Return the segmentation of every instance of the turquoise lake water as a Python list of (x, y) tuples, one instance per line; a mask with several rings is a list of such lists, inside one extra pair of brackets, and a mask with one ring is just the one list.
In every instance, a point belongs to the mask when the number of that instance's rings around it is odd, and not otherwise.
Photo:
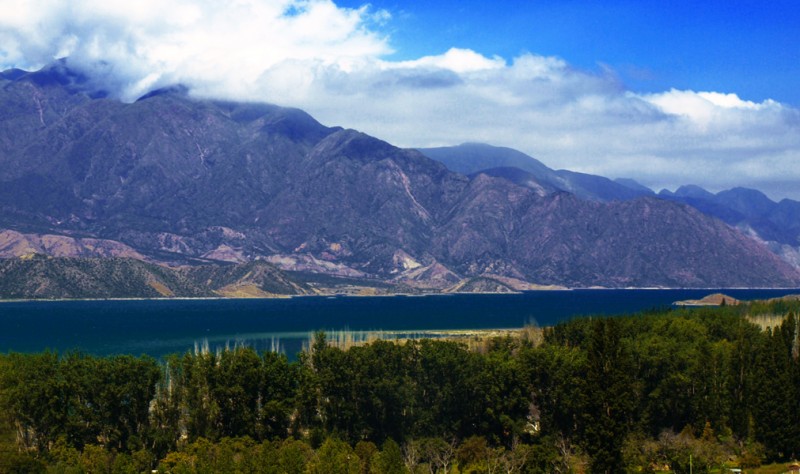
[(262, 351), (278, 347), (293, 358), (314, 331), (397, 331), (412, 334), (416, 331), (460, 329), (517, 328), (527, 324), (552, 325), (560, 321), (579, 316), (629, 314), (649, 309), (669, 307), (673, 301), (698, 298), (719, 291), (739, 299), (759, 299), (800, 293), (800, 290), (572, 290), (568, 291), (537, 291), (511, 295), (457, 295), (413, 297), (304, 297), (287, 299), (209, 300), (133, 300), (0, 302), (0, 351), (34, 352), (51, 349), (60, 351), (78, 350), (97, 355), (122, 354), (147, 354), (157, 357), (172, 353), (181, 353), (207, 343), (211, 349), (243, 343)]

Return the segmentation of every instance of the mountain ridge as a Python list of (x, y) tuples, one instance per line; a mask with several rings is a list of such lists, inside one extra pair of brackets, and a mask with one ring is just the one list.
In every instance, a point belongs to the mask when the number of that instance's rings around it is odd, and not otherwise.
[(303, 282), (282, 272), (272, 265), (262, 261), (256, 261), (238, 265), (203, 265), (190, 267), (170, 268), (128, 257), (89, 258), (85, 257), (51, 257), (39, 254), (30, 254), (23, 257), (0, 259), (0, 299), (96, 299), (119, 298), (162, 298), (259, 297), (305, 295), (318, 294)]
[[(354, 130), (325, 126), (303, 111), (278, 106), (197, 99), (181, 90), (166, 90), (129, 104), (67, 88), (57, 80), (38, 83), (23, 75), (0, 84), (0, 111), (0, 134), (0, 228), (24, 234), (71, 236), (117, 242), (154, 261), (176, 265), (225, 260), (244, 263), (261, 259), (280, 262), (282, 271), (300, 269), (436, 288), (449, 281), (495, 275), (540, 285), (625, 287), (630, 286), (797, 286), (800, 275), (764, 247), (684, 205), (646, 196), (626, 201), (587, 199), (558, 190), (549, 194), (483, 172), (465, 177), (416, 150), (402, 149)], [(616, 189), (635, 190), (602, 177)], [(746, 261), (749, 271), (730, 268)]]
[(534, 158), (516, 150), (484, 144), (467, 143), (458, 146), (419, 150), (456, 171), (462, 170), (474, 175), (482, 173), (507, 179), (519, 185), (531, 188), (543, 195), (560, 190), (570, 192), (584, 199), (606, 202), (630, 200), (645, 196), (656, 196), (660, 198), (689, 205), (705, 214), (722, 220), (761, 242), (785, 261), (800, 269), (800, 203), (786, 198), (776, 203), (759, 191), (743, 187), (737, 187), (714, 194), (696, 185), (683, 185), (674, 191), (662, 190), (657, 194), (648, 188), (631, 179), (618, 178), (612, 181), (604, 177), (562, 170), (552, 170)]
[[(619, 200), (625, 200), (656, 195), (653, 191), (632, 180), (622, 183), (600, 176), (566, 170), (554, 170), (535, 158), (512, 148), (495, 146), (483, 143), (466, 143), (455, 146), (417, 149), (425, 155), (444, 164), (448, 169), (467, 175), (482, 173), (497, 175), (503, 174), (517, 184), (547, 191), (566, 191), (585, 199), (605, 202)], [(511, 169), (517, 170), (513, 175)]]

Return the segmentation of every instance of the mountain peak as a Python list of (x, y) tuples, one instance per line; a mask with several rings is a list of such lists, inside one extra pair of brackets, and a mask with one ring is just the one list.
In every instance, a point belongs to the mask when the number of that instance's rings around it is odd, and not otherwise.
[[(542, 198), (536, 188), (481, 174), (470, 179), (420, 154), (353, 130), (325, 127), (303, 111), (262, 104), (242, 104), (195, 99), (180, 89), (159, 90), (131, 104), (109, 99), (98, 102), (68, 91), (92, 82), (60, 64), (40, 73), (42, 86), (3, 84), (0, 99), (0, 229), (25, 229), (29, 241), (53, 242), (35, 235), (73, 236), (114, 242), (156, 261), (188, 263), (230, 256), (241, 262), (267, 258), (291, 263), (292, 270), (357, 276), (387, 283), (397, 276), (399, 255), (424, 267), (440, 266), (460, 278), (492, 274), (537, 283), (570, 286), (791, 286), (800, 283), (800, 274), (731, 227), (682, 205), (656, 199), (622, 202), (596, 202), (620, 189), (635, 194), (625, 186), (597, 176), (553, 171), (520, 151), (480, 144), (438, 150), (461, 160), (475, 150), (490, 158), (518, 160), (542, 184), (542, 177), (596, 197), (592, 202), (577, 194), (552, 193)], [(227, 290), (251, 294), (255, 289), (249, 280)], [(507, 168), (496, 172), (511, 177), (524, 175)], [(22, 75), (16, 81), (34, 80)], [(93, 253), (93, 244), (82, 247)]]
[(135, 102), (140, 102), (146, 100), (156, 97), (163, 96), (168, 96), (187, 97), (189, 93), (189, 88), (181, 84), (174, 85), (155, 89), (139, 97)]
[(21, 69), (13, 68), (4, 71), (0, 71), (0, 76), (3, 80), (14, 81), (29, 73)]
[(673, 194), (679, 197), (693, 198), (704, 199), (713, 199), (714, 195), (708, 191), (701, 187), (697, 185), (689, 184), (691, 185), (684, 185), (679, 187)]
[(108, 96), (108, 91), (94, 84), (90, 77), (79, 70), (70, 66), (67, 58), (61, 58), (47, 65), (36, 71), (29, 72), (16, 69), (7, 70), (2, 73), (3, 77), (9, 80), (27, 82), (39, 87), (52, 88), (58, 88), (73, 94), (83, 93), (92, 98), (103, 98)]
[(432, 148), (417, 148), (421, 153), (444, 164), (451, 170), (465, 175), (469, 175), (486, 169), (515, 167), (532, 174), (540, 179), (552, 174), (553, 170), (534, 158), (513, 148), (502, 147), (481, 143), (468, 142), (457, 146)]
[(345, 156), (348, 158), (361, 161), (371, 161), (400, 150), (398, 148), (382, 140), (375, 138), (353, 129), (338, 129), (321, 140), (315, 148), (315, 153), (319, 154), (321, 153), (336, 156)]

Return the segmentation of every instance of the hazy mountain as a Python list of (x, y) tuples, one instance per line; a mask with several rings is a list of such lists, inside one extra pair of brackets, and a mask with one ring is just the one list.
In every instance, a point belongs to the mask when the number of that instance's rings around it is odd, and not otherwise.
[(604, 177), (583, 173), (574, 172), (566, 170), (560, 170), (556, 172), (561, 179), (561, 189), (565, 190), (585, 199), (604, 201), (620, 201), (633, 199), (645, 196), (654, 196), (653, 191), (643, 186), (637, 188), (622, 184)]
[(673, 193), (663, 189), (658, 195), (663, 198), (688, 204), (711, 216), (718, 218), (763, 242), (776, 254), (797, 268), (800, 268), (800, 202), (786, 199), (776, 203), (759, 191), (745, 188), (736, 188), (713, 194), (697, 186), (683, 186)]
[(645, 195), (651, 195), (655, 194), (651, 189), (643, 185), (632, 179), (628, 178), (618, 178), (613, 180), (616, 183), (622, 185), (635, 191), (637, 191)]
[(673, 193), (663, 189), (658, 195), (664, 198), (689, 204), (734, 226), (751, 229), (763, 240), (800, 247), (800, 202), (786, 199), (778, 203), (774, 202), (760, 191), (739, 187), (713, 194), (697, 186), (683, 186)]
[(739, 187), (719, 192), (716, 196), (717, 201), (738, 212), (746, 218), (753, 219), (758, 219), (768, 215), (776, 209), (776, 203), (771, 200), (761, 192), (753, 189)]
[(515, 149), (504, 147), (499, 147), (481, 143), (465, 143), (457, 146), (432, 148), (418, 148), (420, 152), (429, 157), (444, 164), (449, 169), (465, 175), (469, 175), (484, 170), (495, 168), (517, 168), (527, 172), (539, 179), (546, 181), (556, 179), (555, 172), (536, 159)]
[(717, 201), (713, 194), (698, 186), (694, 185), (684, 185), (677, 189), (674, 193), (667, 190), (660, 191), (658, 195), (661, 198), (683, 203), (687, 204), (710, 216), (716, 217), (730, 224), (734, 225), (742, 219), (742, 215), (729, 207), (723, 203)]
[(473, 175), (480, 172), (509, 179), (518, 184), (551, 192), (557, 190), (566, 191), (584, 199), (607, 202), (634, 199), (638, 197), (654, 195), (653, 191), (633, 181), (616, 182), (604, 177), (565, 170), (553, 170), (534, 158), (514, 149), (474, 143), (467, 143), (457, 146), (419, 149), (423, 154), (444, 164), (451, 170), (464, 174)]
[[(10, 229), (32, 242), (42, 235), (69, 237), (74, 247), (86, 249), (90, 239), (115, 242), (154, 261), (189, 263), (223, 260), (242, 263), (265, 258), (283, 270), (313, 272), (421, 287), (441, 288), (471, 277), (512, 278), (538, 284), (577, 286), (794, 286), (800, 284), (800, 274), (764, 248), (731, 228), (684, 205), (647, 197), (623, 202), (614, 196), (632, 196), (636, 189), (601, 178), (531, 166), (531, 183), (525, 184), (495, 171), (464, 176), (414, 150), (401, 149), (356, 131), (324, 126), (302, 111), (263, 104), (234, 103), (194, 99), (181, 87), (158, 90), (129, 105), (104, 97), (87, 79), (59, 64), (32, 74), (6, 73), (0, 83), (0, 229)], [(213, 273), (205, 278), (237, 294), (255, 291), (244, 276)], [(566, 182), (581, 192), (562, 192)], [(591, 191), (595, 201), (580, 199)], [(270, 272), (272, 282), (284, 277)]]
[[(619, 178), (612, 181), (604, 177), (563, 170), (552, 170), (534, 158), (513, 149), (480, 144), (468, 143), (460, 146), (420, 149), (424, 154), (445, 164), (449, 169), (474, 176), (480, 173), (503, 178), (519, 185), (528, 187), (542, 195), (559, 190), (569, 192), (583, 199), (605, 202), (633, 200), (645, 196), (656, 196), (653, 191), (632, 179)], [(690, 205), (707, 215), (718, 218), (731, 225), (738, 227), (748, 235), (764, 241), (773, 252), (800, 269), (800, 210), (800, 203), (788, 199), (778, 203), (773, 202), (761, 192), (745, 188), (736, 188), (715, 194), (695, 185), (685, 185), (674, 191), (663, 190), (657, 195), (662, 198)]]
[(667, 190), (663, 190), (658, 194), (665, 196), (674, 196), (679, 198), (694, 199), (713, 199), (713, 194), (699, 186), (695, 185), (683, 185), (677, 189), (673, 194)]

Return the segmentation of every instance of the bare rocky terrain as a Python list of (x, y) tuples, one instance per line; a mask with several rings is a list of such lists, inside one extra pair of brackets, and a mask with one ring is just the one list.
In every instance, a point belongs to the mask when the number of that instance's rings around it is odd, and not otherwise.
[[(10, 258), (33, 254), (67, 257), (125, 257), (160, 265), (197, 267), (221, 280), (202, 289), (242, 296), (279, 292), (248, 284), (245, 275), (229, 269), (252, 262), (269, 262), (272, 271), (261, 276), (279, 280), (289, 273), (359, 280), (358, 287), (440, 292), (476, 278), (509, 278), (527, 285), (630, 287), (793, 287), (800, 285), (800, 273), (757, 242), (728, 225), (685, 204), (649, 196), (621, 201), (589, 199), (547, 185), (524, 185), (493, 173), (459, 174), (415, 150), (403, 149), (353, 130), (324, 126), (302, 111), (271, 105), (200, 100), (179, 87), (156, 91), (130, 104), (106, 97), (98, 85), (60, 62), (33, 73), (5, 71), (0, 78), (0, 256)], [(308, 288), (300, 277), (280, 290), (297, 295)], [(478, 289), (512, 287), (497, 279), (466, 287)], [(190, 289), (170, 288), (174, 295), (191, 293)]]

